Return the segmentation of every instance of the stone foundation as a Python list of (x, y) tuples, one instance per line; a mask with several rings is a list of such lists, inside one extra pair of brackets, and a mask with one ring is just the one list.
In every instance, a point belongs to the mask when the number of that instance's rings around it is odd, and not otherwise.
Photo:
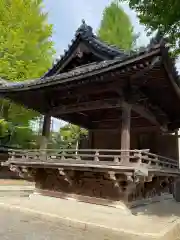
[[(88, 171), (59, 170), (57, 169), (46, 169), (38, 168), (34, 173), (34, 179), (36, 184), (36, 188), (40, 193), (42, 189), (43, 194), (51, 195), (55, 192), (60, 193), (61, 197), (63, 192), (67, 196), (72, 196), (79, 199), (83, 201), (87, 201), (87, 199), (91, 199), (90, 202), (100, 202), (99, 200), (108, 200), (107, 205), (109, 201), (116, 203), (120, 201), (131, 205), (131, 203), (135, 204), (136, 201), (143, 200), (152, 199), (153, 197), (160, 196), (164, 193), (172, 194), (173, 190), (173, 183), (175, 179), (174, 177), (157, 176), (153, 176), (150, 178), (143, 178), (135, 179), (129, 174), (122, 173), (122, 174), (111, 172), (103, 173)], [(107, 201), (100, 201), (103, 203)]]
[(74, 239), (75, 236), (78, 239), (90, 239), (88, 240), (96, 239), (109, 240), (107, 239), (116, 240), (153, 240), (157, 239), (162, 240), (177, 240), (180, 235), (180, 211), (179, 204), (174, 201), (173, 199), (165, 200), (144, 206), (134, 208), (130, 210), (127, 208), (122, 211), (122, 208), (120, 209), (92, 204), (84, 203), (76, 201), (71, 201), (33, 194), (27, 199), (23, 198), (13, 201), (12, 198), (6, 199), (6, 204), (11, 203), (13, 207), (23, 210), (36, 211), (42, 214), (43, 218), (55, 217), (59, 222), (59, 226), (68, 226), (69, 228), (64, 229), (65, 237), (68, 232), (72, 233), (73, 230), (76, 230), (73, 238), (72, 234), (69, 239)]
[(105, 173), (100, 173), (77, 171), (71, 171), (73, 170), (65, 171), (60, 171), (57, 169), (38, 169), (35, 176), (36, 188), (41, 189), (47, 190), (60, 191), (66, 193), (72, 193), (86, 196), (116, 200), (123, 198), (123, 190), (124, 192), (127, 178), (123, 175), (119, 176), (121, 181), (119, 183), (115, 183), (112, 179), (110, 179), (111, 176)]

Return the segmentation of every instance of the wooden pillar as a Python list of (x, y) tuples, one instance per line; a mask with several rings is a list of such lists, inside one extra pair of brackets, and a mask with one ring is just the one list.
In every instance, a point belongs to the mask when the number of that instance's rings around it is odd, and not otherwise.
[(92, 149), (94, 148), (94, 140), (93, 142), (94, 138), (93, 140), (94, 132), (95, 131), (89, 130), (88, 132), (89, 144), (89, 148)]
[(122, 119), (121, 136), (121, 150), (125, 150), (121, 155), (123, 165), (129, 162), (129, 154), (128, 150), (130, 150), (130, 131), (131, 113), (131, 105), (130, 105), (126, 103), (122, 105)]
[(180, 170), (180, 144), (179, 135), (179, 131), (177, 130), (175, 131), (176, 143), (176, 149), (177, 153), (176, 153), (178, 161), (178, 166)]
[(44, 117), (42, 131), (42, 136), (40, 145), (40, 149), (45, 149), (43, 150), (47, 149), (48, 141), (50, 133), (51, 121), (51, 116), (49, 116), (45, 115)]

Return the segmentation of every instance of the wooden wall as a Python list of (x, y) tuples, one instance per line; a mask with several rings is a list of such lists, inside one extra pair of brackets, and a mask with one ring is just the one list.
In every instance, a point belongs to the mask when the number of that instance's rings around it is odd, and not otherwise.
[[(131, 132), (131, 149), (150, 149), (150, 152), (154, 153), (171, 158), (178, 159), (178, 149), (177, 140), (175, 136), (173, 135), (160, 135), (160, 133), (156, 132), (139, 133)], [(88, 141), (86, 140), (85, 148), (96, 149), (121, 149), (121, 134), (120, 130), (114, 131), (98, 131), (93, 130), (95, 131), (89, 131)]]

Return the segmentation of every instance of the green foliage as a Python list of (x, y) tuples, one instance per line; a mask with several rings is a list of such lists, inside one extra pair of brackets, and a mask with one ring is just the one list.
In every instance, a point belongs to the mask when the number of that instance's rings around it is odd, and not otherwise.
[(57, 133), (52, 133), (51, 140), (49, 146), (51, 148), (58, 149), (56, 148), (66, 149), (70, 148), (72, 149), (76, 149), (77, 146), (82, 137), (87, 135), (87, 130), (84, 129), (76, 125), (74, 125), (69, 123), (64, 126), (65, 127), (60, 128), (59, 132)]
[(1, 55), (0, 60), (0, 77), (14, 81), (19, 81), (27, 79), (40, 77), (47, 70), (50, 65), (52, 61), (52, 57), (53, 53), (52, 43), (49, 39), (52, 33), (52, 26), (46, 23), (46, 19), (47, 15), (42, 13), (41, 8), (42, 1), (30, 0), (12, 0), (14, 1), (0, 0), (0, 12), (2, 13), (0, 17), (0, 28), (1, 32), (0, 37), (0, 51)]
[(60, 134), (63, 144), (67, 146), (69, 148), (73, 148), (75, 149), (78, 143), (82, 136), (87, 135), (87, 131), (84, 129), (76, 125), (72, 124), (68, 124), (66, 125), (60, 129)]
[[(12, 81), (22, 81), (28, 79), (32, 79), (40, 77), (47, 71), (51, 64), (54, 52), (53, 45), (50, 39), (52, 32), (52, 26), (47, 23), (47, 14), (42, 12), (42, 0), (12, 0), (14, 1), (0, 0), (0, 33), (0, 77)], [(19, 142), (23, 143), (23, 139), (26, 138), (31, 131), (29, 125), (31, 121), (39, 115), (32, 111), (5, 100), (0, 100), (0, 115), (2, 119), (5, 119), (15, 125), (18, 124), (25, 127), (16, 132), (16, 139), (18, 134), (23, 138)]]
[(9, 122), (5, 121), (5, 119), (0, 119), (0, 137), (6, 136), (7, 134), (7, 130), (9, 126), (8, 127), (8, 123)]
[(6, 119), (0, 119), (0, 145), (6, 145), (14, 147), (23, 148), (37, 148), (37, 143), (36, 139), (37, 137), (35, 133), (29, 126), (30, 125), (25, 126), (17, 125), (16, 126), (10, 122), (5, 120)]
[(168, 36), (169, 44), (170, 42), (174, 55), (177, 56), (180, 52), (180, 10), (179, 12), (180, 6), (180, 1), (178, 0), (124, 0), (120, 0), (121, 2), (125, 2), (129, 3), (130, 8), (136, 11), (140, 20), (141, 23), (145, 25), (147, 29), (149, 34), (156, 30), (160, 30), (163, 34)]
[(19, 147), (23, 148), (22, 147), (26, 149), (33, 148), (33, 146), (35, 143), (36, 137), (34, 133), (30, 127), (29, 126), (27, 127), (22, 126), (18, 126), (16, 127), (15, 127), (9, 142), (9, 145), (15, 146), (21, 148)]
[(51, 132), (48, 144), (48, 149), (63, 149), (64, 147), (66, 148), (68, 147), (64, 146), (64, 142), (63, 142), (61, 137), (60, 132)]
[(128, 50), (132, 49), (133, 45), (134, 45), (134, 41), (136, 37), (133, 33), (133, 29), (132, 25), (128, 16), (118, 4), (115, 0), (109, 6), (105, 8), (100, 26), (100, 28), (98, 32), (98, 36), (103, 40), (107, 42), (112, 45), (115, 45), (121, 49)]

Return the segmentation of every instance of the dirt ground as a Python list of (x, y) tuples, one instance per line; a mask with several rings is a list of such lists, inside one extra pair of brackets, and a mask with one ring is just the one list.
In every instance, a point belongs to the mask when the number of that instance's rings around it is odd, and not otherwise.
[(21, 186), (26, 185), (24, 186), (31, 185), (35, 185), (33, 184), (35, 183), (31, 182), (21, 179), (0, 179), (0, 185), (23, 185)]

